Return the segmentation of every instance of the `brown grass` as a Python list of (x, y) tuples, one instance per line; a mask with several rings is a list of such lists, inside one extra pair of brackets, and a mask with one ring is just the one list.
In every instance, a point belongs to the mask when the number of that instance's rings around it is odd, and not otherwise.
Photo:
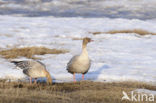
[[(102, 83), (98, 82), (82, 81), (84, 82), (70, 83), (58, 83), (51, 85), (47, 85), (43, 83), (41, 84), (34, 85), (30, 85), (27, 83), (12, 83), (0, 82), (0, 103), (131, 103), (133, 102), (125, 101), (121, 101), (122, 93), (123, 89), (125, 92), (129, 92), (137, 88), (144, 88), (154, 90), (156, 90), (156, 87), (148, 84), (135, 82), (131, 82), (111, 83)], [(147, 103), (145, 102), (140, 102), (143, 103)], [(136, 103), (138, 102), (134, 102), (132, 103)]]
[(83, 40), (83, 38), (75, 37), (73, 37), (72, 40)]
[(4, 58), (8, 59), (12, 58), (10, 59), (16, 58), (20, 56), (27, 57), (28, 58), (35, 59), (34, 55), (38, 55), (51, 54), (56, 54), (67, 53), (68, 51), (67, 50), (63, 50), (51, 49), (44, 47), (27, 47), (23, 48), (15, 48), (7, 50), (4, 50), (0, 51), (0, 56), (1, 54)]
[(0, 36), (12, 37), (12, 35), (6, 34), (0, 34)]
[(104, 33), (111, 34), (124, 33), (135, 33), (141, 35), (146, 35), (151, 34), (152, 35), (156, 35), (156, 33), (153, 33), (145, 30), (139, 29), (135, 29), (133, 30), (113, 30), (106, 32), (90, 32), (94, 35), (103, 34)]

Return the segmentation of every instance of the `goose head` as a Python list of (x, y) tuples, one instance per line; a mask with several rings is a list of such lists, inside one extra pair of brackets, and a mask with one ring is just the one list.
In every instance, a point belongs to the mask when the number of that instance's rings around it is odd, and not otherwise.
[(87, 45), (88, 43), (94, 41), (90, 38), (86, 37), (84, 38), (83, 39), (83, 45)]
[(47, 84), (52, 84), (52, 80), (51, 76), (49, 72), (45, 70), (44, 73), (45, 71), (45, 76), (47, 79)]

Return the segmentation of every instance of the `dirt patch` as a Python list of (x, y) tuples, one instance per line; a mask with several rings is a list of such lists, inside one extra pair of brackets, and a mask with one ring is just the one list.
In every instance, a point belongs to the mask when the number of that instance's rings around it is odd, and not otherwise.
[(51, 54), (60, 54), (69, 52), (69, 51), (61, 49), (62, 50), (55, 49), (51, 49), (44, 47), (26, 47), (24, 48), (15, 48), (7, 50), (4, 50), (0, 51), (0, 56), (1, 54), (4, 58), (9, 59), (17, 58), (17, 57), (21, 56), (33, 59), (35, 59), (34, 55), (38, 55)]

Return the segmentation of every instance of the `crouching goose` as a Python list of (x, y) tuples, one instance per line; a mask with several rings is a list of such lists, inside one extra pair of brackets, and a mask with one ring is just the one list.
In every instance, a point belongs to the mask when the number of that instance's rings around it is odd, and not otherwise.
[(31, 60), (27, 61), (10, 61), (16, 65), (16, 67), (20, 67), (18, 68), (23, 69), (23, 73), (27, 75), (28, 77), (29, 75), (30, 84), (32, 84), (32, 78), (35, 78), (35, 85), (36, 83), (36, 79), (40, 77), (46, 77), (47, 79), (47, 83), (50, 84), (52, 83), (52, 79), (49, 72), (46, 70), (46, 66), (42, 63), (38, 61), (34, 61)]
[(82, 47), (82, 51), (80, 55), (77, 55), (71, 58), (72, 59), (68, 62), (67, 66), (67, 70), (68, 72), (73, 74), (74, 83), (75, 81), (76, 83), (75, 74), (76, 73), (81, 73), (82, 75), (82, 80), (84, 80), (84, 73), (85, 75), (88, 71), (90, 67), (91, 63), (90, 58), (89, 60), (88, 53), (86, 47), (89, 42), (94, 41), (90, 39), (92, 38), (85, 37), (84, 39), (83, 37)]

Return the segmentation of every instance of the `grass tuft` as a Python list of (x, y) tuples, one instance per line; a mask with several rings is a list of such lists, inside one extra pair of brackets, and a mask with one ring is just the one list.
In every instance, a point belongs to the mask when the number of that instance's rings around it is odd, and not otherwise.
[(68, 51), (67, 50), (63, 50), (51, 49), (44, 47), (26, 47), (22, 48), (15, 48), (7, 50), (4, 50), (0, 51), (0, 56), (1, 54), (4, 58), (9, 59), (17, 58), (17, 57), (21, 56), (33, 59), (35, 59), (34, 55), (38, 55), (51, 54), (58, 54), (67, 53)]

